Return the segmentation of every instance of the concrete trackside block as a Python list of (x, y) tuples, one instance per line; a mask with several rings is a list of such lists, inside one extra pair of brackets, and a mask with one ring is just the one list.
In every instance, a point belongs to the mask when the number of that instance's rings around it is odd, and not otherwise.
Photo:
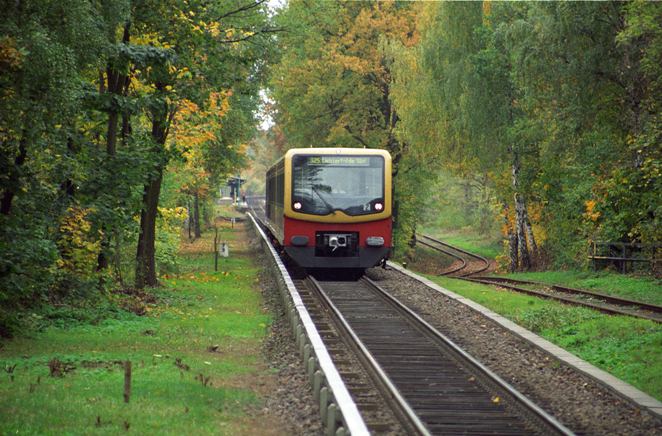
[(320, 391), (320, 403), (319, 403), (321, 414), (322, 421), (324, 422), (326, 421), (328, 402), (329, 404), (329, 389), (326, 387), (322, 387)]
[(521, 337), (536, 347), (546, 352), (595, 380), (623, 398), (649, 410), (652, 414), (662, 417), (662, 402), (639, 390), (626, 382), (621, 380), (589, 363), (543, 338), (483, 306), (440, 286), (426, 278), (412, 272), (395, 263), (389, 261), (388, 266), (422, 283), (436, 291), (448, 297), (466, 305)]
[(327, 414), (326, 427), (326, 436), (334, 436), (336, 431), (338, 427), (338, 407), (333, 403), (328, 406)]
[(314, 373), (313, 380), (313, 393), (315, 400), (319, 401), (320, 397), (320, 393), (322, 386), (324, 382), (324, 378), (323, 373), (319, 370), (318, 370)]
[(316, 366), (316, 361), (315, 357), (311, 357), (306, 361), (307, 368), (307, 374), (309, 378), (309, 382), (310, 381), (312, 385), (314, 381), (313, 378), (315, 372)]
[(310, 344), (305, 344), (303, 350), (303, 358), (304, 362), (308, 362), (308, 361), (311, 356), (311, 348)]
[[(298, 338), (299, 338), (298, 342), (299, 346), (299, 353), (303, 361), (305, 347), (307, 344), (307, 339), (305, 334), (301, 333)], [(305, 359), (304, 362), (305, 364)]]

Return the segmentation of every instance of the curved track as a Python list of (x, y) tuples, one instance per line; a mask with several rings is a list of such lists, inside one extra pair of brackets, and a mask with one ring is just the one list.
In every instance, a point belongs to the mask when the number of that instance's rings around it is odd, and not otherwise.
[[(568, 304), (587, 307), (609, 314), (631, 316), (662, 323), (662, 306), (621, 298), (603, 293), (538, 282), (497, 277), (479, 276), (475, 275), (487, 270), (489, 266), (489, 261), (481, 256), (466, 251), (425, 235), (420, 235), (417, 242), (460, 261), (460, 265), (443, 272), (441, 275), (446, 275), (470, 281), (504, 288), (518, 292), (549, 299), (553, 299)], [(472, 263), (481, 263), (476, 269), (467, 267)]]
[(451, 257), (457, 261), (460, 265), (451, 266), (451, 268), (443, 272), (441, 275), (446, 275), (454, 277), (466, 277), (484, 272), (489, 269), (490, 263), (487, 259), (481, 256), (453, 246), (437, 239), (426, 235), (417, 235), (417, 242), (423, 245), (445, 254)]
[(369, 279), (365, 278), (357, 282), (319, 282), (307, 278), (307, 286), (318, 295), (346, 338), (354, 342), (372, 378), (378, 381), (384, 396), (404, 420), (403, 427), (420, 434), (570, 434), (568, 430), (478, 362)]

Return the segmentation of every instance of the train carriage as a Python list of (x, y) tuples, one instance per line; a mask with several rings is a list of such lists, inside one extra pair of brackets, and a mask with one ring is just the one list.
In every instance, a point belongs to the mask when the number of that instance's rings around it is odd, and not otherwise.
[(391, 158), (388, 152), (383, 150), (343, 148), (310, 148), (290, 150), (268, 170), (266, 192), (266, 224), (285, 251), (296, 263), (305, 268), (322, 269), (351, 269), (358, 271), (377, 265), (389, 256), (392, 244), (392, 231)]

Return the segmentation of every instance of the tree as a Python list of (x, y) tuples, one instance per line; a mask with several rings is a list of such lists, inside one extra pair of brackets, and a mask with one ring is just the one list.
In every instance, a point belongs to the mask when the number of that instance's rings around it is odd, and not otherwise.
[[(387, 2), (340, 3), (295, 1), (290, 3), (280, 16), (279, 23), (289, 31), (279, 39), (284, 52), (272, 75), (273, 96), (276, 101), (277, 113), (276, 119), (291, 146), (332, 146), (382, 148), (388, 150), (393, 158), (393, 175), (398, 176), (402, 161), (408, 152), (408, 144), (402, 141), (397, 133), (399, 116), (392, 104), (391, 94), (393, 57), (386, 48), (388, 40), (408, 47), (416, 42), (417, 36), (414, 25), (414, 6), (405, 3)], [(396, 238), (403, 240), (409, 239), (413, 226), (397, 216), (407, 199), (396, 190), (398, 208), (394, 211), (396, 226)]]
[(155, 226), (163, 173), (169, 158), (166, 142), (180, 101), (184, 98), (194, 101), (203, 101), (212, 89), (230, 89), (246, 82), (248, 77), (249, 92), (256, 92), (255, 85), (261, 74), (262, 65), (258, 61), (267, 50), (263, 44), (276, 29), (267, 23), (267, 14), (262, 1), (243, 3), (235, 1), (218, 5), (209, 5), (205, 2), (171, 3), (166, 4), (146, 2), (136, 12), (136, 26), (141, 34), (155, 37), (154, 46), (162, 49), (161, 54), (154, 59), (156, 63), (141, 71), (138, 79), (150, 85), (149, 102), (153, 154), (158, 157), (143, 191), (143, 203), (136, 261), (136, 287), (155, 286), (157, 282), (155, 259)]

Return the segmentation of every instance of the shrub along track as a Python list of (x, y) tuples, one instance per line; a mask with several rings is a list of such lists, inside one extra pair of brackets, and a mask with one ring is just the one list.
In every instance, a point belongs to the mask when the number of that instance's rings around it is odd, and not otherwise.
[(481, 256), (466, 251), (425, 235), (419, 235), (418, 242), (441, 253), (456, 259), (451, 268), (441, 274), (470, 281), (499, 287), (526, 294), (554, 300), (567, 304), (591, 308), (607, 314), (624, 315), (650, 320), (660, 323), (662, 319), (662, 306), (612, 296), (602, 292), (597, 292), (531, 281), (517, 280), (508, 278), (476, 276), (489, 268), (489, 261)]

